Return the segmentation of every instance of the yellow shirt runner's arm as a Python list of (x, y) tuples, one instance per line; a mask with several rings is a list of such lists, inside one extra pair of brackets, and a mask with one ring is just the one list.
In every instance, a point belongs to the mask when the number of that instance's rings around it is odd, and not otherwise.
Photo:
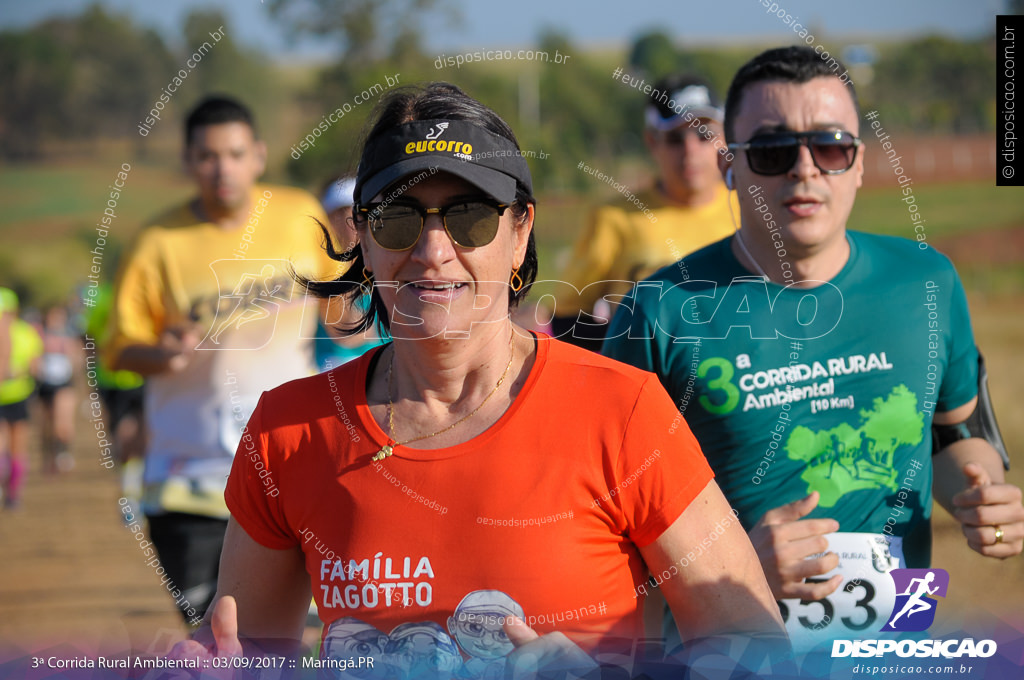
[(595, 304), (607, 290), (605, 286), (593, 283), (616, 278), (615, 262), (624, 248), (623, 235), (627, 218), (621, 209), (609, 205), (594, 210), (589, 217), (587, 224), (577, 240), (563, 274), (563, 280), (571, 286), (561, 285), (557, 290), (555, 315), (559, 317), (576, 317), (580, 311), (591, 312)]
[(156, 233), (149, 228), (140, 235), (134, 247), (126, 257), (115, 286), (108, 331), (110, 341), (106, 349), (108, 364), (115, 370), (131, 370), (144, 375), (159, 374), (169, 369), (173, 358), (180, 354), (180, 339), (176, 347), (170, 347), (170, 340), (165, 333), (169, 312), (165, 303), (171, 297), (164, 271), (164, 267)]

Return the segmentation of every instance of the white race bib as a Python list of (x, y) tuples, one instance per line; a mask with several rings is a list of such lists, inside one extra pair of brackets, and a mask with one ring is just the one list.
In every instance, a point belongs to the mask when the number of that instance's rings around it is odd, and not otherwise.
[(796, 652), (805, 651), (821, 642), (839, 638), (858, 638), (878, 631), (886, 622), (895, 602), (895, 587), (888, 571), (906, 566), (902, 545), (902, 538), (870, 533), (833, 533), (826, 535), (829, 545), (828, 550), (839, 555), (839, 565), (828, 573), (806, 580), (813, 583), (826, 582), (837, 574), (843, 575), (843, 581), (835, 591), (821, 600), (784, 599), (779, 602), (786, 628)]
[(65, 384), (69, 382), (73, 376), (73, 366), (71, 361), (66, 355), (57, 353), (46, 353), (41, 358), (39, 370), (39, 377), (41, 381), (47, 384), (56, 386)]
[(220, 410), (219, 415), (220, 441), (225, 451), (229, 452), (232, 457), (235, 453), (242, 438), (242, 429), (247, 423), (258, 403), (259, 391), (253, 396), (240, 397), (236, 394), (232, 394), (226, 407)]

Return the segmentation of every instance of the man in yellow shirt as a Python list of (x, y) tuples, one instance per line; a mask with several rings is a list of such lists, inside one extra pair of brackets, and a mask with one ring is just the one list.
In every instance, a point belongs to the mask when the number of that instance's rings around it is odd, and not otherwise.
[(735, 232), (731, 211), (738, 216), (735, 200), (723, 184), (717, 157), (728, 153), (722, 129), (723, 111), (720, 101), (707, 82), (691, 76), (675, 75), (661, 79), (650, 92), (645, 114), (644, 140), (659, 172), (656, 185), (637, 195), (633, 201), (620, 200), (595, 210), (577, 241), (555, 297), (556, 305), (553, 327), (556, 337), (598, 351), (614, 309), (612, 305), (631, 290), (634, 284), (686, 255)]
[(322, 233), (315, 220), (328, 221), (315, 197), (296, 189), (255, 184), (265, 167), (266, 147), (257, 135), (250, 111), (232, 98), (210, 98), (200, 103), (186, 119), (185, 163), (198, 188), (198, 196), (156, 218), (142, 231), (118, 274), (107, 352), (112, 368), (136, 371), (146, 377), (145, 410), (147, 444), (141, 509), (149, 521), (150, 537), (168, 578), (165, 585), (187, 621), (198, 623), (215, 592), (219, 556), (229, 513), (222, 498), (227, 476), (245, 424), (264, 390), (313, 372), (312, 345), (318, 312), (292, 278), (290, 270), (313, 277), (335, 277), (337, 267), (321, 250)]

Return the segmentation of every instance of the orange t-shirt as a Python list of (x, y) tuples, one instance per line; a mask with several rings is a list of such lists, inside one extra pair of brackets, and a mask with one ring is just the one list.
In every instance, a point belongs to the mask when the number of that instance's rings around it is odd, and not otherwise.
[(238, 448), (226, 492), (227, 504), (236, 520), (255, 541), (271, 549), (302, 548), (329, 647), (333, 638), (355, 637), (387, 656), (426, 638), (435, 649), (453, 651), (452, 638), (472, 661), (484, 664), (512, 649), (500, 630), (500, 617), (519, 615), (541, 635), (558, 629), (589, 651), (605, 638), (642, 638), (642, 600), (635, 590), (649, 575), (638, 550), (657, 539), (714, 477), (698, 445), (654, 375), (542, 335), (537, 338), (537, 358), (525, 385), (506, 413), (485, 432), (464, 444), (436, 450), (415, 450), (402, 446), (380, 464), (370, 459), (389, 440), (368, 411), (365, 389), (368, 368), (376, 349), (329, 372), (290, 382), (263, 394)]

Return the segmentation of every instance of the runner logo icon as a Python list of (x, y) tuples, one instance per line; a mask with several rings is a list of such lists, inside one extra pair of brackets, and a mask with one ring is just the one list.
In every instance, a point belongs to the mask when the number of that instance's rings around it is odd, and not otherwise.
[(191, 305), (190, 314), (192, 321), (207, 329), (207, 334), (197, 346), (196, 350), (256, 350), (266, 346), (274, 336), (279, 312), (286, 306), (304, 299), (295, 293), (296, 285), (288, 271), (289, 263), (285, 260), (244, 260), (220, 259), (209, 263), (218, 282), (219, 293), (198, 299)]
[(924, 631), (931, 626), (934, 620), (937, 601), (928, 596), (946, 597), (949, 581), (949, 573), (942, 569), (932, 569), (895, 569), (890, 572), (895, 584), (897, 593), (892, 613), (882, 631), (894, 631), (917, 632)]
[(443, 122), (436, 125), (437, 126), (432, 126), (430, 131), (425, 135), (425, 139), (437, 139), (446, 130), (449, 125), (449, 122)]

